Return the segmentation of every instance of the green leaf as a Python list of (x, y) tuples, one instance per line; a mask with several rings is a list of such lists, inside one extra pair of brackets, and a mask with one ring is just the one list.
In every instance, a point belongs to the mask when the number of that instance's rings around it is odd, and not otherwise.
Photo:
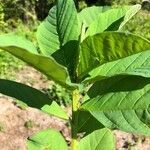
[(123, 28), (130, 19), (141, 9), (141, 5), (137, 4), (137, 5), (132, 6), (127, 12), (122, 23), (120, 24), (119, 29), (120, 30), (124, 29)]
[(141, 5), (137, 4), (135, 5), (134, 5), (130, 7), (129, 8), (126, 13), (125, 16), (116, 21), (107, 28), (106, 31), (114, 31), (118, 30), (122, 31), (123, 27), (131, 20), (131, 18), (135, 16), (137, 12), (141, 9)]
[(89, 82), (93, 82), (114, 76), (123, 75), (134, 75), (146, 77), (150, 77), (150, 50), (146, 51), (144, 51), (142, 52), (128, 57), (115, 61), (104, 64), (101, 66), (94, 69), (89, 73), (87, 78), (82, 82), (86, 83)]
[[(138, 112), (142, 113), (143, 116), (148, 110), (147, 109), (143, 110), (138, 109), (139, 110), (127, 110), (119, 111), (105, 112), (92, 112), (91, 114), (106, 127), (110, 128), (111, 129), (118, 129), (123, 131), (140, 135), (150, 136), (150, 125), (149, 127), (150, 122), (147, 123), (146, 120), (142, 120), (145, 118), (141, 118), (141, 115), (139, 116)], [(150, 115), (149, 113), (148, 116)]]
[(70, 81), (68, 73), (66, 69), (67, 68), (65, 68), (57, 63), (52, 57), (48, 57), (41, 55), (39, 55), (36, 49), (32, 43), (20, 37), (16, 36), (12, 34), (6, 34), (4, 35), (0, 35), (0, 48), (10, 53), (15, 56), (31, 65), (38, 70), (45, 74), (48, 78), (52, 79), (58, 83), (69, 88), (70, 88), (74, 87), (69, 83)]
[(49, 97), (45, 95), (45, 94), (38, 90), (26, 85), (12, 81), (7, 80), (3, 79), (0, 79), (0, 93), (7, 95), (22, 101), (28, 105), (29, 106), (37, 108), (41, 108), (43, 105), (47, 104), (51, 104), (52, 101), (48, 98)]
[(80, 28), (83, 22), (85, 25), (85, 27), (89, 27), (92, 22), (93, 24), (93, 20), (94, 22), (100, 14), (112, 8), (108, 6), (91, 6), (93, 7), (88, 7), (84, 9), (80, 12), (78, 13), (78, 17), (80, 26)]
[(126, 13), (129, 9), (131, 7), (126, 6), (124, 7), (109, 9), (109, 10), (105, 12), (100, 14), (96, 19), (89, 27), (87, 30), (86, 35), (86, 36), (90, 36), (94, 35), (98, 33), (100, 33), (104, 31), (115, 22), (120, 19), (124, 17)]
[[(88, 100), (84, 103), (82, 107), (83, 109), (87, 109), (89, 111), (108, 111), (125, 110), (144, 109), (148, 108), (150, 104), (150, 102), (148, 98), (150, 95), (150, 78), (146, 78), (138, 76), (117, 76), (115, 77), (114, 77), (97, 82), (92, 86), (88, 92), (89, 97), (90, 95), (90, 100)], [(129, 104), (130, 102), (130, 106)]]
[(104, 127), (100, 122), (87, 111), (78, 111), (78, 120), (77, 129), (79, 133), (85, 132), (86, 134), (86, 135), (93, 132), (94, 131), (98, 129), (100, 129)]
[(74, 2), (73, 0), (57, 0), (56, 6), (55, 6), (50, 10), (49, 14), (45, 20), (39, 27), (37, 33), (37, 37), (39, 45), (41, 52), (47, 56), (48, 56), (52, 55), (58, 63), (59, 63), (67, 67), (72, 74), (74, 68), (73, 67), (74, 63), (75, 63), (78, 46), (79, 28), (78, 24), (77, 13)]
[(51, 105), (44, 105), (41, 109), (42, 111), (48, 114), (61, 118), (61, 119), (68, 120), (69, 118), (67, 114), (61, 107), (62, 106), (59, 106), (54, 100)]
[(77, 70), (78, 74), (78, 80), (82, 79), (86, 74), (95, 68), (103, 64), (113, 61), (130, 56), (131, 55), (150, 49), (150, 42), (147, 40), (138, 36), (133, 35), (133, 34), (118, 32), (104, 32), (87, 38), (81, 43), (80, 48), (80, 57), (78, 68)]
[(60, 45), (59, 41), (59, 37), (57, 31), (56, 12), (57, 9), (55, 5), (54, 7), (52, 7), (46, 19), (42, 22), (38, 28), (37, 33), (37, 38), (40, 49), (43, 54), (51, 56), (50, 55), (53, 53), (57, 50), (59, 49)]
[(143, 111), (144, 110), (136, 110), (135, 112), (139, 119), (145, 124), (150, 127), (150, 106), (149, 108)]
[(90, 111), (91, 114), (105, 126), (111, 128), (115, 128), (128, 132), (146, 135), (150, 135), (150, 131), (149, 124), (144, 124), (147, 123), (140, 119), (136, 113), (136, 111), (140, 110), (144, 112), (149, 109), (150, 103), (149, 99), (150, 95), (150, 78), (146, 78), (137, 76), (121, 76), (119, 77), (114, 77), (97, 82), (91, 87), (88, 93), (90, 99), (83, 103), (82, 107), (81, 107), (83, 110)]
[(90, 134), (82, 139), (81, 140), (79, 144), (79, 145), (78, 149), (83, 150), (115, 150), (115, 142), (114, 137), (111, 131), (105, 128), (104, 129), (98, 130), (95, 131)]
[(42, 111), (51, 115), (53, 115), (62, 119), (68, 120), (68, 116), (58, 104), (54, 101), (52, 103), (52, 100), (46, 95), (40, 91), (29, 86), (19, 83), (16, 82), (3, 79), (0, 79), (0, 93), (1, 93), (14, 98), (18, 100), (15, 100), (18, 106), (23, 107), (21, 108), (26, 108), (26, 104), (31, 107), (33, 107), (41, 109)]
[(60, 133), (59, 132), (52, 129), (47, 129), (42, 131), (41, 131), (32, 136), (28, 138), (27, 145), (28, 150), (61, 150), (59, 149), (63, 150), (67, 150), (67, 145), (64, 139)]

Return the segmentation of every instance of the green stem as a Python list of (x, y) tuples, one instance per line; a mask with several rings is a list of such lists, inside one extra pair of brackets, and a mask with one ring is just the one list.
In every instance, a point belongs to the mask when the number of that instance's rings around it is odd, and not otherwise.
[(77, 150), (77, 143), (78, 145), (77, 137), (78, 139), (77, 133), (77, 129), (78, 119), (78, 115), (77, 111), (79, 107), (79, 103), (80, 95), (78, 90), (74, 90), (72, 94), (72, 123), (71, 127), (72, 137), (71, 146), (71, 150)]

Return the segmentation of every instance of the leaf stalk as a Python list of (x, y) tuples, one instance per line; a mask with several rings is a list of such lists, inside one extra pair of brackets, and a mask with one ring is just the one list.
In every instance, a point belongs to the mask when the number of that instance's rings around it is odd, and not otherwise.
[(78, 118), (78, 111), (77, 113), (79, 106), (80, 102), (79, 104), (80, 97), (79, 90), (78, 91), (77, 89), (73, 91), (72, 96), (72, 118), (71, 129), (72, 137), (71, 146), (71, 150), (77, 150), (78, 140), (77, 132)]

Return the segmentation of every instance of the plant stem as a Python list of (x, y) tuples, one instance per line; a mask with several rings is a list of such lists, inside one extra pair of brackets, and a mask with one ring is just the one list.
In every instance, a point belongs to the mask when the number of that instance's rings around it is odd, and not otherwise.
[(71, 150), (76, 150), (77, 148), (78, 141), (77, 140), (78, 136), (77, 138), (77, 131), (78, 119), (78, 115), (77, 111), (79, 107), (79, 103), (80, 95), (78, 90), (74, 90), (72, 94), (72, 120), (71, 127), (72, 137), (71, 146)]

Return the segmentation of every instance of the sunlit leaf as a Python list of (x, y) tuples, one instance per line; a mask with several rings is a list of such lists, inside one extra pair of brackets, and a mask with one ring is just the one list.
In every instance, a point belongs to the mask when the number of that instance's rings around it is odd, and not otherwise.
[(61, 118), (65, 120), (68, 120), (69, 118), (67, 114), (63, 109), (62, 107), (61, 109), (61, 105), (60, 107), (54, 100), (51, 105), (44, 105), (41, 109), (42, 111), (48, 114)]
[(66, 68), (65, 68), (56, 62), (52, 57), (48, 57), (38, 54), (37, 50), (33, 44), (29, 41), (27, 40), (12, 34), (3, 34), (5, 35), (0, 35), (0, 48), (10, 53), (15, 56), (31, 65), (35, 68), (40, 71), (47, 76), (48, 76), (49, 79), (52, 79), (62, 85), (68, 87), (72, 88), (71, 84), (68, 82), (70, 82), (69, 75)]
[(146, 50), (150, 49), (150, 41), (147, 40), (138, 36), (131, 34), (124, 33), (120, 32), (104, 32), (87, 38), (82, 42), (80, 46), (80, 50), (79, 63), (77, 73), (78, 71), (78, 79), (80, 79), (86, 75), (89, 72), (95, 68), (106, 63), (110, 62), (123, 58), (127, 57), (134, 54), (139, 53)]
[[(28, 150), (59, 150), (59, 149), (63, 150), (67, 150), (67, 145), (64, 139), (61, 134), (57, 131), (56, 131), (53, 129), (48, 129), (41, 131), (32, 136), (28, 138), (27, 145)], [(59, 140), (59, 145), (58, 143)]]
[(115, 142), (114, 137), (110, 130), (104, 128), (104, 129), (97, 130), (88, 135), (82, 139), (81, 140), (79, 144), (79, 149), (82, 150), (115, 150)]

